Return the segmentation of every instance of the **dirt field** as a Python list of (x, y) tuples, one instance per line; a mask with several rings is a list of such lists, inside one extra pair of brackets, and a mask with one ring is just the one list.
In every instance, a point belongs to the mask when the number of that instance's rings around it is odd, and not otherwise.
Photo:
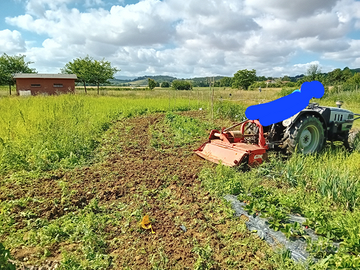
[[(77, 213), (97, 197), (100, 207), (97, 213), (106, 210), (106, 214), (121, 213), (120, 226), (106, 225), (100, 233), (105, 235), (104, 253), (110, 256), (108, 268), (117, 269), (240, 269), (278, 269), (278, 265), (275, 261), (273, 251), (253, 233), (247, 231), (243, 221), (233, 217), (233, 213), (223, 200), (212, 196), (201, 186), (198, 175), (203, 166), (214, 166), (194, 155), (192, 151), (197, 145), (189, 145), (179, 148), (154, 149), (151, 145), (151, 136), (150, 129), (158, 129), (167, 136), (162, 123), (165, 115), (158, 114), (118, 121), (106, 134), (99, 155), (103, 157), (102, 162), (95, 163), (91, 166), (64, 172), (57, 171), (42, 179), (12, 183), (7, 182), (3, 188), (7, 193), (0, 193), (0, 201), (30, 197), (37, 199), (23, 207), (16, 207), (12, 210), (16, 217), (16, 229), (20, 230), (26, 227), (26, 218), (19, 213), (31, 210), (35, 218), (43, 218), (52, 222), (71, 212)], [(20, 246), (10, 251), (19, 265), (57, 265), (63, 258), (63, 251), (75, 255), (80, 253), (80, 242), (59, 241), (47, 246), (48, 252), (47, 256), (42, 256), (44, 247), (35, 245)], [(145, 215), (149, 215), (154, 233), (139, 227), (139, 223)], [(183, 114), (201, 119), (205, 116), (199, 112), (188, 112)], [(25, 231), (23, 238), (28, 237)]]

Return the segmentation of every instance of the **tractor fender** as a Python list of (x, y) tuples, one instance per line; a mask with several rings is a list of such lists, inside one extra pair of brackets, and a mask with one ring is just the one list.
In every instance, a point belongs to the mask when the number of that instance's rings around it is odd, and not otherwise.
[(299, 118), (304, 115), (310, 114), (315, 116), (319, 119), (323, 126), (325, 134), (327, 130), (327, 125), (325, 120), (323, 116), (316, 110), (310, 109), (305, 109), (303, 110), (291, 117), (282, 121), (282, 124), (286, 129), (290, 129), (298, 119)]

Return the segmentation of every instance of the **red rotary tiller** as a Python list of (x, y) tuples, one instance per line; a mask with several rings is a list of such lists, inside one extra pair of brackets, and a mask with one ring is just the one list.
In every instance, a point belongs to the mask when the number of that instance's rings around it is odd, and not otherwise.
[[(268, 147), (265, 140), (263, 127), (258, 120), (246, 120), (246, 121), (239, 123), (228, 128), (223, 128), (221, 132), (217, 130), (212, 130), (209, 137), (208, 141), (200, 146), (195, 152), (198, 155), (203, 158), (216, 163), (221, 163), (228, 166), (237, 166), (244, 162), (248, 163), (251, 167), (257, 164), (261, 164), (266, 157), (266, 151)], [(240, 130), (229, 130), (232, 129), (240, 125)], [(247, 130), (252, 130), (251, 134), (246, 134)]]

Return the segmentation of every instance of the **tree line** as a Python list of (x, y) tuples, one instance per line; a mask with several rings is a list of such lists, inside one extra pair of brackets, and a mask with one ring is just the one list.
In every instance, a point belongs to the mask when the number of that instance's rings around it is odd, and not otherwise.
[[(257, 76), (255, 69), (249, 70), (245, 69), (237, 71), (233, 77), (197, 78), (190, 80), (172, 80), (176, 78), (170, 77), (171, 81), (165, 81), (159, 82), (152, 78), (148, 78), (148, 85), (149, 89), (153, 89), (157, 87), (167, 88), (171, 87), (176, 90), (191, 90), (194, 86), (199, 87), (207, 87), (211, 86), (218, 87), (228, 87), (247, 90), (256, 89), (260, 87), (281, 87), (285, 86), (292, 87), (300, 87), (303, 82), (308, 81), (318, 80), (326, 86), (341, 86), (343, 91), (349, 89), (354, 85), (360, 84), (360, 73), (356, 72), (360, 70), (351, 70), (347, 67), (343, 69), (338, 68), (328, 73), (322, 73), (319, 65), (310, 65), (305, 74), (299, 75), (294, 77), (286, 76), (280, 78), (276, 78), (261, 76)], [(114, 74), (121, 70), (112, 66), (110, 62), (104, 59), (100, 60), (96, 60), (89, 56), (82, 58), (77, 58), (65, 64), (64, 68), (61, 69), (61, 73), (68, 74), (75, 74), (77, 77), (77, 82), (82, 84), (87, 94), (87, 85), (96, 85), (98, 93), (100, 84), (110, 84), (109, 80), (114, 78)], [(9, 85), (9, 92), (11, 96), (11, 87), (15, 84), (14, 75), (17, 73), (36, 73), (35, 69), (28, 66), (34, 62), (29, 62), (25, 61), (25, 55), (11, 56), (4, 53), (0, 58), (0, 85)]]
[[(246, 69), (237, 71), (233, 77), (224, 77), (212, 83), (214, 87), (229, 87), (237, 89), (251, 90), (260, 88), (271, 87), (277, 88), (282, 87), (300, 87), (304, 82), (308, 81), (308, 82), (316, 80), (321, 82), (325, 86), (337, 86), (341, 87), (342, 91), (353, 89), (355, 85), (360, 85), (360, 69), (351, 70), (347, 66), (343, 69), (337, 68), (330, 72), (326, 73), (322, 73), (319, 65), (315, 64), (309, 66), (305, 74), (302, 74), (294, 77), (286, 76), (278, 78), (259, 76), (256, 75), (256, 69), (248, 70)], [(209, 83), (205, 80), (201, 81), (205, 86), (209, 86)]]
[[(88, 84), (93, 84), (97, 86), (97, 90), (99, 95), (99, 85), (109, 83), (109, 79), (114, 79), (114, 74), (120, 70), (112, 66), (110, 62), (104, 59), (100, 60), (96, 60), (89, 56), (84, 57), (86, 58), (77, 58), (67, 63), (61, 71), (64, 74), (75, 74), (77, 77), (77, 82), (83, 83), (86, 94), (87, 93), (86, 86)], [(11, 94), (11, 88), (15, 83), (14, 77), (16, 73), (37, 73), (35, 69), (28, 66), (34, 62), (25, 62), (25, 55), (11, 56), (4, 53), (0, 58), (0, 85), (8, 85), (10, 96)]]
[[(99, 95), (100, 84), (110, 84), (109, 80), (114, 78), (115, 73), (121, 70), (112, 66), (110, 62), (104, 59), (100, 60), (96, 60), (89, 56), (82, 58), (77, 58), (65, 64), (64, 68), (61, 69), (61, 73), (66, 74), (75, 74), (77, 77), (77, 82), (83, 84), (85, 93), (87, 93), (87, 85), (92, 84), (97, 86), (97, 91)], [(14, 77), (16, 73), (37, 73), (35, 69), (28, 67), (34, 62), (25, 62), (25, 55), (14, 56), (10, 56), (4, 53), (0, 58), (0, 86), (5, 84), (9, 86), (9, 92), (11, 96), (11, 88), (15, 83)], [(165, 81), (161, 83), (162, 87), (172, 87), (177, 90), (191, 90), (192, 86), (189, 81), (175, 80), (170, 83)], [(150, 78), (148, 80), (148, 88), (153, 89), (161, 84)]]

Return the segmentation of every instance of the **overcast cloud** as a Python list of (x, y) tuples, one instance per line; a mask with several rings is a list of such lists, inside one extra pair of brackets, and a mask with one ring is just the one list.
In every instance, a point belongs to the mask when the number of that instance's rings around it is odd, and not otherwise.
[(0, 19), (0, 53), (15, 54), (26, 54), (26, 60), (36, 62), (31, 66), (44, 73), (58, 73), (65, 64), (75, 58), (89, 56), (99, 59), (104, 58), (122, 70), (116, 76), (169, 75), (181, 78), (220, 75), (231, 76), (239, 69), (256, 69), (258, 75), (273, 76), (296, 75), (304, 73), (310, 64), (317, 63), (326, 71), (347, 66), (354, 68), (360, 67), (360, 2), (355, 0), (219, 0), (164, 0), (122, 1), (88, 0), (8, 0), (8, 4), (0, 2), (0, 9), (4, 10)]

